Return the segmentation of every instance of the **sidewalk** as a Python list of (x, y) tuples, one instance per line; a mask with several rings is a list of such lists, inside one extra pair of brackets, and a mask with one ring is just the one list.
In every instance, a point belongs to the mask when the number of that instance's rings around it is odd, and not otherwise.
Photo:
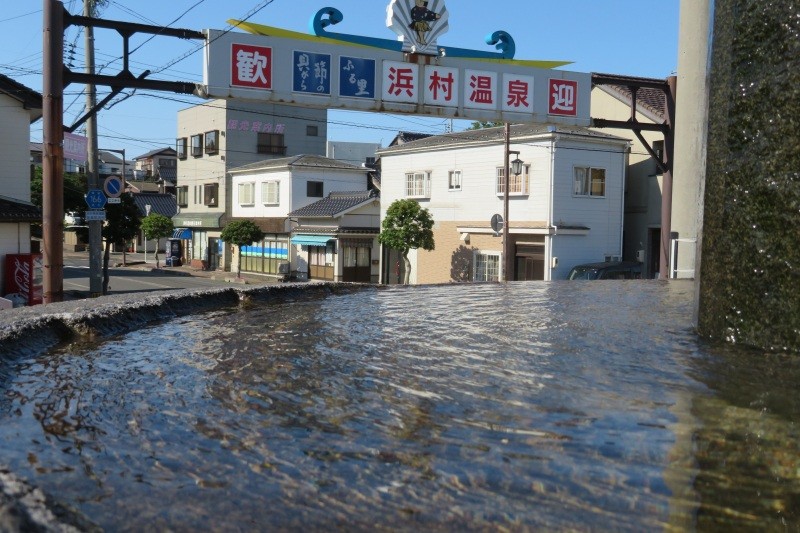
[[(280, 282), (277, 278), (273, 276), (242, 272), (240, 277), (237, 277), (236, 272), (230, 272), (218, 270), (204, 270), (186, 265), (175, 267), (165, 266), (164, 258), (160, 253), (157, 269), (154, 254), (148, 254), (145, 262), (143, 253), (127, 253), (123, 266), (123, 253), (111, 252), (109, 260), (109, 268), (121, 268), (142, 271), (156, 271), (162, 274), (199, 277), (226, 282), (253, 285), (259, 285)], [(65, 261), (69, 258), (88, 261), (88, 252), (74, 252), (64, 251)]]

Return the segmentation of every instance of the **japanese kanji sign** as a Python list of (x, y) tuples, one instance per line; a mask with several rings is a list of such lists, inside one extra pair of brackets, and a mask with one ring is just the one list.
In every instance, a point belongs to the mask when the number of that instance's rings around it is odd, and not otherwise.
[[(374, 47), (292, 36), (254, 35), (208, 29), (204, 85), (197, 90), (199, 95), (211, 98), (230, 98), (313, 107), (438, 116), (484, 121), (533, 122), (586, 126), (590, 124), (591, 74), (532, 67), (523, 61), (507, 60), (485, 61), (463, 57), (436, 57), (423, 61), (415, 60), (413, 54)], [(235, 129), (265, 130), (265, 124), (236, 124)]]
[(234, 43), (231, 47), (231, 63), (232, 71), (230, 84), (234, 86), (261, 89), (272, 89), (272, 49), (264, 46), (256, 46)]

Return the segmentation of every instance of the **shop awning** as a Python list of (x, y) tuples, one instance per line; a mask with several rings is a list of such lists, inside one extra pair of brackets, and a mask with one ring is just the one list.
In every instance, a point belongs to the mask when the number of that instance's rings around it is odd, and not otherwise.
[(172, 238), (175, 239), (192, 240), (192, 230), (188, 228), (175, 228), (172, 235)]
[(329, 241), (334, 238), (330, 236), (320, 235), (296, 235), (291, 237), (291, 243), (306, 246), (326, 246)]

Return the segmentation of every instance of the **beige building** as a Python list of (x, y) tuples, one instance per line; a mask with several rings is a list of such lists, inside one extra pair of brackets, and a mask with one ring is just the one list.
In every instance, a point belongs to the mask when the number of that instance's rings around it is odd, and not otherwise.
[[(630, 139), (631, 145), (626, 179), (625, 196), (623, 260), (643, 262), (643, 278), (657, 278), (659, 267), (661, 218), (662, 184), (663, 177), (654, 159), (630, 129), (603, 128), (598, 131)], [(593, 88), (591, 100), (592, 116), (609, 120), (626, 121), (631, 118), (631, 93), (626, 87), (600, 85)], [(653, 89), (642, 88), (637, 91), (636, 120), (641, 123), (662, 124), (665, 120), (665, 104), (663, 92)], [(642, 136), (661, 158), (663, 154), (664, 138), (661, 132), (641, 131)]]
[(187, 230), (179, 233), (184, 239), (184, 256), (197, 266), (229, 270), (231, 265), (231, 253), (220, 244), (220, 234), (231, 213), (232, 190), (228, 170), (261, 161), (303, 154), (324, 155), (326, 150), (327, 122), (327, 111), (323, 110), (237, 100), (216, 100), (179, 111), (176, 149), (178, 162), (176, 191), (179, 211), (173, 219), (175, 227)]

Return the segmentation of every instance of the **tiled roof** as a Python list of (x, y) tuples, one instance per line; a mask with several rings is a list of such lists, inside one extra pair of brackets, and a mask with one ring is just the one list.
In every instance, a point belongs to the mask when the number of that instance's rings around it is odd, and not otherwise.
[(360, 234), (375, 235), (380, 233), (380, 227), (347, 227), (325, 226), (318, 226), (300, 225), (292, 228), (292, 233), (297, 234), (301, 233), (304, 234), (333, 235), (340, 234)]
[[(666, 97), (664, 92), (658, 89), (645, 87), (641, 87), (637, 89), (637, 108), (643, 113), (652, 115), (650, 117), (654, 122), (659, 123), (664, 121), (666, 117)], [(633, 77), (601, 74), (597, 74), (600, 76), (617, 78), (621, 84), (609, 84), (597, 85), (603, 90), (630, 106), (631, 100), (631, 92), (628, 86), (624, 85), (624, 81), (628, 80), (633, 83), (638, 82), (642, 82), (665, 83), (664, 79)]]
[(390, 145), (391, 146), (399, 145), (418, 140), (433, 136), (430, 134), (419, 133), (400, 131), (391, 142)]
[(365, 168), (322, 156), (314, 155), (300, 155), (296, 156), (274, 159), (267, 159), (228, 170), (231, 173), (270, 170), (295, 167), (318, 168), (322, 168), (360, 171), (367, 172), (372, 169)]
[(157, 155), (177, 156), (177, 153), (175, 149), (171, 147), (165, 147), (163, 148), (156, 149), (141, 155), (133, 158), (133, 160), (149, 159)]
[(21, 102), (26, 109), (43, 109), (43, 98), (41, 94), (4, 75), (0, 74), (0, 93), (3, 93)]
[(6, 223), (29, 222), (42, 221), (42, 212), (39, 207), (27, 202), (6, 197), (0, 196), (0, 222)]
[(136, 204), (139, 209), (141, 216), (146, 216), (146, 205), (151, 205), (151, 213), (157, 213), (171, 218), (177, 214), (177, 204), (176, 197), (170, 194), (166, 194), (145, 192), (133, 193), (133, 197)]
[(177, 167), (168, 167), (158, 166), (158, 174), (161, 179), (166, 180), (172, 181), (176, 181), (177, 177)]
[[(495, 127), (471, 130), (428, 137), (423, 139), (381, 149), (378, 154), (386, 154), (411, 150), (462, 147), (472, 144), (480, 145), (504, 141), (504, 127)], [(570, 135), (578, 137), (588, 137), (597, 139), (626, 140), (620, 137), (602, 133), (582, 127), (546, 124), (512, 124), (510, 134), (512, 141), (518, 143), (529, 138), (553, 135)]]
[(308, 217), (323, 218), (334, 217), (345, 212), (368, 202), (379, 198), (379, 193), (375, 189), (367, 191), (341, 192), (333, 192), (323, 199), (289, 213), (290, 217)]

